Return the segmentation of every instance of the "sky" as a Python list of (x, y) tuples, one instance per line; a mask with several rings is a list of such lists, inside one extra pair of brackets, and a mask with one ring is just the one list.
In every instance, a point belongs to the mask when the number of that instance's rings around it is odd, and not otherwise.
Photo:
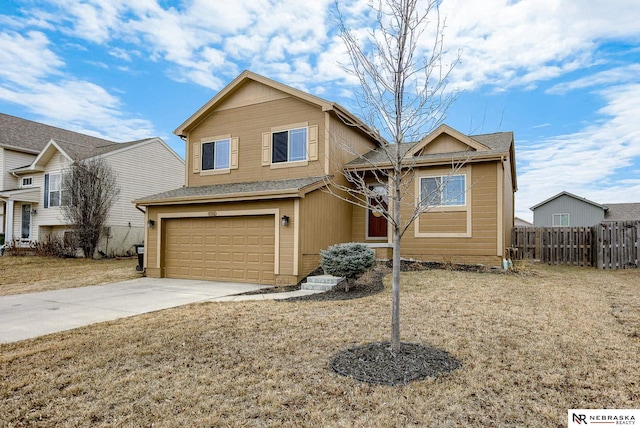
[[(0, 112), (116, 141), (126, 141), (159, 136), (184, 158), (184, 142), (173, 134), (174, 129), (246, 69), (342, 105), (362, 118), (355, 96), (358, 84), (340, 66), (349, 62), (336, 20), (334, 0), (187, 0), (0, 0)], [(444, 23), (444, 59), (460, 54), (460, 60), (451, 71), (447, 88), (458, 96), (447, 112), (444, 123), (468, 135), (508, 131), (514, 131), (517, 166), (516, 216), (532, 221), (530, 207), (564, 190), (601, 204), (640, 201), (640, 2), (636, 0), (442, 0), (439, 11)], [(356, 35), (373, 28), (367, 0), (338, 0), (343, 19)], [(426, 44), (434, 41), (428, 30), (424, 35)]]

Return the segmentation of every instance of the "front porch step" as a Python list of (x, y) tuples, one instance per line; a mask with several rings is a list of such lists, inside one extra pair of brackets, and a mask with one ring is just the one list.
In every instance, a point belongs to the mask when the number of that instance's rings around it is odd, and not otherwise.
[(321, 275), (317, 276), (312, 276), (308, 277), (305, 283), (301, 284), (301, 290), (317, 290), (328, 291), (332, 289), (337, 285), (343, 282), (346, 279), (343, 277), (337, 277), (330, 275)]

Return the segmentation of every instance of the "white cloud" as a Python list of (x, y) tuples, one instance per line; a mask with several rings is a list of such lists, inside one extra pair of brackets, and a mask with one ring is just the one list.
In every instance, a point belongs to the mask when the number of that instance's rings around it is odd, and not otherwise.
[(49, 123), (65, 128), (120, 141), (145, 137), (153, 135), (153, 127), (149, 121), (128, 117), (122, 112), (120, 99), (110, 94), (103, 88), (90, 82), (68, 77), (64, 72), (65, 63), (50, 48), (51, 43), (43, 33), (32, 31), (23, 36), (15, 33), (0, 32), (0, 43), (3, 47), (0, 51), (0, 100), (23, 106), (31, 112), (44, 118)]
[(637, 20), (640, 15), (640, 3), (634, 1), (616, 0), (605, 2), (586, 2), (579, 0), (523, 0), (516, 2), (505, 0), (485, 0), (481, 2), (469, 2), (465, 0), (444, 0), (442, 11), (448, 18), (444, 44), (452, 50), (459, 48), (463, 49), (462, 63), (455, 69), (454, 77), (457, 85), (464, 89), (474, 89), (484, 85), (492, 85), (496, 87), (527, 86), (562, 75), (569, 71), (589, 66), (597, 61), (592, 55), (598, 43), (620, 37), (639, 37), (640, 31)]
[(630, 64), (628, 65), (613, 68), (580, 78), (576, 80), (563, 82), (555, 85), (547, 91), (547, 93), (563, 95), (571, 91), (593, 87), (598, 87), (608, 85), (617, 85), (637, 80), (640, 75), (640, 64)]
[(0, 77), (11, 84), (22, 86), (27, 86), (35, 84), (44, 77), (54, 74), (59, 74), (58, 68), (64, 65), (63, 61), (53, 52), (49, 48), (50, 42), (42, 32), (31, 31), (24, 36), (13, 32), (5, 33), (0, 33), (0, 67)]
[[(533, 146), (521, 148), (517, 154), (519, 162), (523, 163), (518, 172), (518, 180), (521, 184), (517, 197), (524, 207), (530, 207), (553, 195), (565, 190), (599, 202), (640, 202), (640, 179), (637, 175), (631, 177), (621, 172), (640, 161), (640, 130), (637, 125), (640, 114), (640, 106), (636, 101), (640, 96), (640, 83), (609, 87), (598, 92), (606, 102), (606, 106), (598, 111), (602, 119), (576, 133), (549, 138)], [(520, 215), (527, 215), (524, 210)]]

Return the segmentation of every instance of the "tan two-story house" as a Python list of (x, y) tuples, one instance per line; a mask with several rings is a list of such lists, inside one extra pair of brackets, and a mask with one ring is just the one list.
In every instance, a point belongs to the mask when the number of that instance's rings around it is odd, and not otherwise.
[[(391, 240), (390, 228), (376, 210), (357, 207), (325, 191), (333, 180), (345, 185), (344, 172), (367, 175), (370, 169), (388, 167), (379, 151), (386, 143), (356, 117), (341, 106), (253, 73), (246, 70), (175, 130), (186, 143), (186, 186), (133, 201), (138, 208), (146, 211), (145, 266), (147, 275), (153, 277), (190, 278), (268, 284), (290, 284), (298, 282), (319, 265), (319, 252), (332, 244), (351, 241), (365, 242), (376, 248), (380, 257), (388, 257)], [(403, 257), (429, 260), (499, 264), (508, 245), (513, 224), (513, 194), (516, 188), (513, 133), (466, 136), (444, 125), (417, 143), (403, 145), (402, 149), (416, 173), (411, 198), (422, 204), (420, 196), (439, 188), (441, 195), (430, 196), (429, 203), (434, 205), (418, 219), (403, 240)], [(465, 163), (452, 174), (452, 161)], [(387, 190), (378, 183), (379, 193), (383, 195)], [(456, 193), (453, 199), (445, 196)]]

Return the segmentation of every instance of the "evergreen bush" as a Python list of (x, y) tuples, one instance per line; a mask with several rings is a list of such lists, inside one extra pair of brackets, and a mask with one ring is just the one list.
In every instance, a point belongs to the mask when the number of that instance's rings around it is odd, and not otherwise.
[(349, 291), (349, 285), (351, 280), (356, 278), (374, 265), (375, 261), (375, 252), (370, 248), (364, 244), (358, 243), (344, 243), (331, 246), (326, 250), (321, 250), (321, 266), (326, 274), (342, 277), (346, 277), (345, 286), (345, 291)]

